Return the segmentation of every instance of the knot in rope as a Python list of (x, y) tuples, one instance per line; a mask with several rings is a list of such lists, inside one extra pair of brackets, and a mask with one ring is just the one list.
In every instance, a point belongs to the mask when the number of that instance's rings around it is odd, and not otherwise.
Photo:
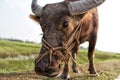
[(49, 62), (50, 60), (50, 64), (51, 66), (52, 58), (53, 54), (57, 54), (57, 51), (60, 51), (59, 57), (62, 56), (61, 60), (62, 59), (65, 63), (66, 61), (66, 60), (68, 57), (69, 55), (75, 63), (76, 62), (72, 56), (70, 52), (74, 47), (74, 45), (75, 47), (77, 42), (77, 46), (80, 42), (79, 41), (81, 29), (82, 27), (79, 23), (78, 25), (73, 31), (70, 35), (70, 36), (66, 42), (62, 42), (62, 46), (54, 47), (50, 44), (49, 45), (48, 41), (46, 41), (43, 37), (42, 42), (43, 46), (48, 50), (42, 55), (39, 55), (38, 59), (36, 61), (37, 64), (41, 59), (47, 55), (49, 55), (50, 59)]
[(53, 54), (54, 50), (53, 48), (50, 48), (49, 51), (50, 54)]

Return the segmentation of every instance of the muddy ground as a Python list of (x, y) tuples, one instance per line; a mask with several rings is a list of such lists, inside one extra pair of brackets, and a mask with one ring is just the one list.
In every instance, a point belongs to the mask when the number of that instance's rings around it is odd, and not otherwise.
[[(48, 78), (48, 77), (44, 77), (45, 76), (37, 75), (35, 73), (33, 70), (32, 71), (25, 71), (25, 72), (21, 72), (21, 73), (7, 73), (7, 74), (0, 73), (0, 80), (61, 80), (60, 78)], [(102, 79), (102, 80), (107, 80), (107, 76), (109, 76), (109, 77), (112, 76), (112, 74), (110, 74), (113, 71), (113, 73), (114, 73), (114, 71), (117, 71), (116, 73), (118, 74), (119, 77), (120, 73), (117, 72), (120, 72), (119, 70), (120, 70), (120, 61), (117, 61), (117, 62), (104, 62), (104, 63), (97, 63), (95, 64), (97, 71), (100, 75), (98, 78), (95, 78), (93, 80), (99, 80), (99, 79)], [(88, 64), (81, 65), (80, 69), (79, 69), (81, 72), (80, 74), (75, 74), (75, 73), (72, 73), (72, 70), (71, 73), (70, 73), (72, 77), (72, 80), (86, 80), (86, 79), (89, 80), (89, 78), (90, 76), (88, 75), (88, 71), (87, 72)], [(109, 78), (109, 80), (114, 80), (114, 79), (112, 79), (112, 77), (111, 78)], [(103, 74), (106, 74), (106, 75), (103, 75)], [(84, 77), (87, 77), (87, 78), (84, 78)], [(113, 74), (113, 75), (115, 75), (115, 74)], [(109, 75), (111, 75), (109, 76)], [(81, 77), (83, 77), (81, 78)], [(108, 73), (108, 74), (107, 73)], [(115, 77), (115, 76), (114, 76)], [(117, 76), (116, 76), (117, 77)], [(90, 79), (91, 79), (91, 78)]]

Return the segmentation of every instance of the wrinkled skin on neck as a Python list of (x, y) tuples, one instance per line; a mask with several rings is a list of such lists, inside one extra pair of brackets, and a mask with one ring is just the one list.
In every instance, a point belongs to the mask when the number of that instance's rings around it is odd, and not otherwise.
[[(80, 21), (80, 20), (83, 16), (83, 14), (76, 16), (74, 16), (70, 15), (69, 11), (67, 9), (66, 5), (62, 3), (56, 4), (57, 5), (53, 4), (55, 5), (50, 4), (45, 6), (42, 11), (41, 16), (38, 20), (41, 26), (43, 33), (43, 37), (53, 48), (57, 47), (62, 46), (62, 44), (66, 42), (68, 39), (73, 30), (74, 30)], [(50, 55), (49, 53), (44, 57), (37, 63), (35, 65), (35, 71), (39, 74), (41, 74), (47, 76), (57, 76), (59, 73), (61, 69), (60, 63), (61, 64), (63, 60), (63, 56), (62, 58), (61, 54), (65, 56), (65, 57), (69, 57), (67, 53), (63, 52), (62, 48), (61, 50), (54, 51), (52, 54), (52, 59), (50, 62)], [(41, 50), (40, 55), (44, 54), (47, 50), (48, 52), (48, 50), (43, 44)]]

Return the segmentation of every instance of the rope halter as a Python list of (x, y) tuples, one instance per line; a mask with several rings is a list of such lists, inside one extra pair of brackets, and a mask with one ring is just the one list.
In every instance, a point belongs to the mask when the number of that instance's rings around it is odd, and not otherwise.
[[(62, 61), (67, 62), (68, 56), (69, 55), (74, 62), (76, 62), (72, 56), (70, 52), (71, 52), (71, 51), (74, 47), (76, 44), (78, 46), (80, 42), (79, 41), (81, 31), (82, 25), (81, 27), (81, 22), (72, 32), (69, 37), (67, 41), (63, 43), (62, 42), (62, 46), (54, 47), (50, 44), (43, 38), (42, 39), (42, 45), (48, 50), (44, 53), (39, 55), (37, 59), (36, 58), (35, 63), (38, 64), (41, 60), (43, 58), (47, 55), (49, 55), (49, 62), (50, 60), (49, 68), (52, 68), (50, 67), (52, 60), (52, 56), (57, 54), (54, 53), (57, 53), (59, 50), (61, 53), (57, 55), (61, 56), (60, 59), (61, 57)], [(60, 62), (56, 65), (58, 66), (60, 63)]]

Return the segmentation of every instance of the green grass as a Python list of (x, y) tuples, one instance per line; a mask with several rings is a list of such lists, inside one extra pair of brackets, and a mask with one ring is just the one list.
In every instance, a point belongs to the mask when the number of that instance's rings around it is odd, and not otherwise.
[[(34, 65), (34, 59), (16, 59), (18, 60), (12, 59), (12, 58), (19, 57), (20, 55), (25, 56), (29, 56), (38, 54), (40, 50), (40, 44), (27, 43), (21, 42), (17, 42), (5, 40), (0, 40), (0, 73), (4, 73), (15, 72), (25, 71), (26, 70), (33, 69)], [(9, 59), (5, 59), (8, 57), (12, 57), (11, 58), (11, 59), (7, 58)]]
[(0, 58), (12, 57), (16, 57), (20, 55), (24, 55), (29, 56), (33, 54), (38, 54), (40, 50), (40, 44), (27, 43), (21, 42), (16, 42), (5, 40), (0, 40)]
[[(12, 59), (8, 59), (10, 58), (6, 59), (0, 58), (0, 73), (5, 73), (12, 72), (16, 71), (15, 72), (23, 71), (31, 69), (35, 68), (34, 67), (34, 59), (17, 59), (19, 60)], [(96, 55), (95, 59), (95, 63), (102, 62), (109, 62), (112, 61), (110, 62), (116, 61), (120, 61), (120, 54), (114, 54), (103, 52), (96, 51), (95, 53)], [(86, 50), (81, 50), (78, 54), (77, 58), (77, 62), (80, 64), (87, 64), (88, 63), (87, 52)]]
[(33, 70), (34, 66), (34, 60), (32, 59), (25, 59), (19, 60), (5, 59), (0, 59), (0, 73), (5, 73), (18, 72), (30, 70)]
[[(105, 52), (101, 51), (96, 51), (94, 52), (95, 56), (94, 61), (96, 62), (100, 62), (111, 61), (120, 60), (120, 54), (116, 53)], [(78, 55), (77, 58), (77, 62), (81, 64), (82, 63), (88, 63), (87, 50), (80, 50), (78, 54), (76, 55)]]
[[(33, 70), (34, 68), (34, 58), (24, 59), (25, 58), (21, 59), (13, 59), (14, 57), (18, 57), (20, 55), (27, 56), (39, 54), (40, 49), (41, 45), (40, 44), (26, 43), (20, 42), (16, 42), (4, 40), (0, 40), (0, 73), (22, 72), (24, 71)], [(95, 53), (95, 59), (94, 61), (96, 65), (96, 67), (100, 75), (100, 77), (96, 78), (92, 77), (88, 77), (88, 75), (83, 75), (75, 77), (74, 75), (72, 78), (74, 80), (113, 80), (113, 78), (117, 77), (120, 73), (120, 54), (112, 53), (108, 52), (97, 51), (93, 52)], [(87, 64), (87, 68), (84, 70), (87, 70), (88, 66), (87, 50), (80, 50), (77, 56), (77, 61), (81, 66), (83, 69)], [(53, 80), (50, 78), (48, 78), (48, 80)], [(7, 57), (11, 57), (12, 58), (7, 58)], [(56, 80), (58, 80), (57, 78)]]

